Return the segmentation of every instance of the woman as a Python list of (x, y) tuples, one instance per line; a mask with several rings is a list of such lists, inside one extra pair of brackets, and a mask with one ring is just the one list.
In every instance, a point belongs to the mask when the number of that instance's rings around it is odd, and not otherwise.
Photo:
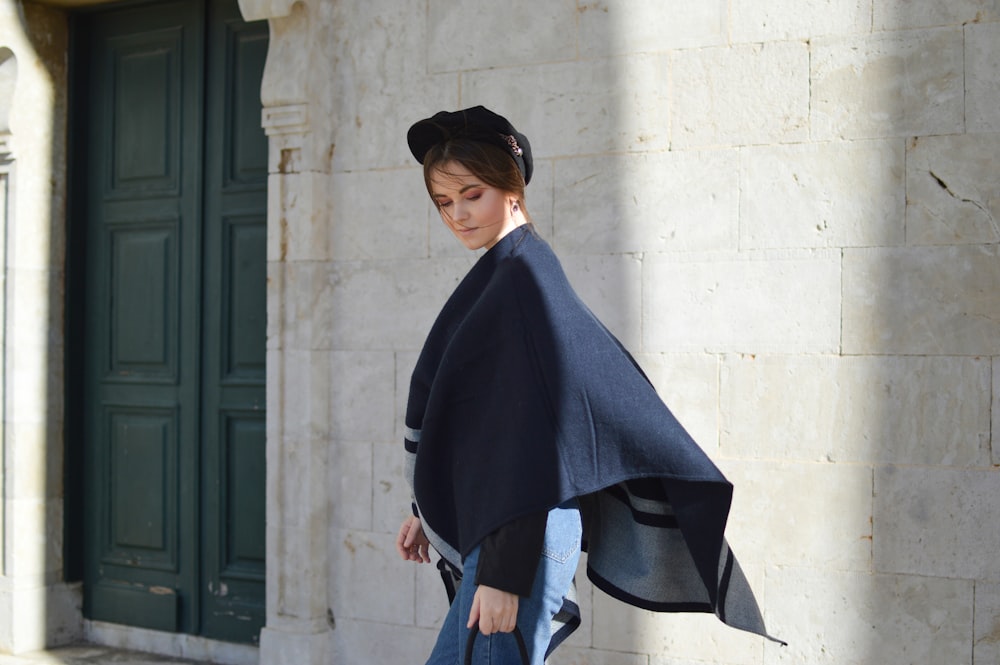
[(534, 170), (530, 144), (506, 119), (480, 106), (455, 112), (441, 112), (411, 126), (407, 144), (423, 169), (428, 192), (446, 226), (466, 248), (486, 250), (444, 306), (428, 336), (412, 376), (406, 416), (407, 467), (414, 492), (413, 514), (401, 525), (396, 546), (403, 559), (429, 563), (429, 547), (435, 548), (453, 577), (463, 579), (427, 665), (459, 664), (469, 639), (479, 633), (473, 663), (521, 663), (513, 633), (523, 636), (531, 664), (538, 665), (577, 626), (580, 617), (573, 597), (573, 577), (582, 545), (587, 544), (589, 578), (601, 589), (630, 604), (651, 610), (716, 612), (729, 625), (765, 635), (764, 626), (750, 589), (723, 537), (732, 487), (665, 407), (630, 355), (578, 299), (550, 248), (536, 235), (525, 207), (524, 190)]

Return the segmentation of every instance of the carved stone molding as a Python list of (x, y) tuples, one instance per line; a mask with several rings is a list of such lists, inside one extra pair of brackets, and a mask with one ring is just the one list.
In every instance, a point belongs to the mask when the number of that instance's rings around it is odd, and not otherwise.
[(297, 2), (303, 2), (303, 0), (238, 0), (240, 10), (245, 20), (248, 21), (263, 20), (288, 16), (291, 12), (293, 5)]
[(11, 134), (6, 132), (0, 132), (0, 163), (3, 163), (12, 160), (12, 147)]
[(262, 126), (268, 136), (272, 135), (298, 133), (307, 133), (309, 129), (308, 104), (303, 103), (262, 108)]

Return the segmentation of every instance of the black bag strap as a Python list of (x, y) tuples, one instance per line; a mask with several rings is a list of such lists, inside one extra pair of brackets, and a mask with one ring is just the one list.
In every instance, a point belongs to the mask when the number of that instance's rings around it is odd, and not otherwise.
[[(472, 665), (472, 659), (475, 640), (479, 633), (479, 623), (477, 623), (470, 629), (466, 647), (465, 659), (464, 660), (465, 665)], [(522, 663), (525, 665), (530, 665), (530, 660), (525, 642), (519, 628), (515, 626), (513, 633), (515, 639), (521, 656)]]

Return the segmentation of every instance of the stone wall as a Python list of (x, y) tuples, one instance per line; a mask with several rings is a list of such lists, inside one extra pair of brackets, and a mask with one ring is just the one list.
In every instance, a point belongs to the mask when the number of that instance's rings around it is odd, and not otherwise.
[(77, 639), (82, 632), (78, 592), (64, 582), (63, 523), (64, 500), (63, 481), (63, 328), (65, 243), (64, 232), (66, 185), (65, 153), (66, 63), (67, 29), (64, 14), (38, 5), (2, 0), (0, 4), (0, 145), (0, 219), (0, 267), (3, 292), (0, 296), (0, 320), (3, 351), (0, 373), (2, 402), (0, 440), (3, 517), (0, 521), (0, 651), (24, 651)]
[[(286, 382), (272, 391), (273, 451), (310, 461), (270, 472), (283, 502), (311, 506), (312, 523), (298, 537), (325, 565), (306, 564), (307, 583), (275, 577), (265, 662), (291, 634), (328, 635), (334, 663), (409, 663), (428, 651), (446, 606), (434, 569), (399, 562), (392, 541), (410, 502), (401, 467), (401, 419), (409, 372), (433, 315), (475, 258), (456, 245), (431, 209), (403, 138), (410, 122), (438, 110), (485, 104), (507, 116), (532, 139), (537, 165), (527, 205), (586, 301), (639, 358), (665, 399), (737, 486), (729, 537), (757, 591), (770, 628), (791, 644), (785, 649), (722, 627), (713, 617), (661, 615), (633, 610), (582, 584), (585, 624), (551, 662), (662, 665), (669, 663), (992, 663), (1000, 659), (1000, 531), (989, 526), (1000, 508), (999, 460), (991, 438), (999, 421), (1000, 252), (1000, 5), (994, 1), (845, 0), (796, 2), (611, 0), (583, 1), (380, 0), (297, 5), (272, 20), (274, 91), (279, 92), (283, 35), (308, 37), (283, 71), (296, 71), (301, 90), (280, 99), (309, 106), (303, 148), (275, 165), (272, 208), (272, 367)], [(324, 518), (331, 525), (325, 544), (308, 535)]]

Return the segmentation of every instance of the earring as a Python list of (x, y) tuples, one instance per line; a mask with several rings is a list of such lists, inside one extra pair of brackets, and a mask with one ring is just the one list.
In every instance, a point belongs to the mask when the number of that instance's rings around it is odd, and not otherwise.
[(519, 209), (519, 205), (516, 203), (515, 203), (512, 208), (512, 213), (517, 213)]

